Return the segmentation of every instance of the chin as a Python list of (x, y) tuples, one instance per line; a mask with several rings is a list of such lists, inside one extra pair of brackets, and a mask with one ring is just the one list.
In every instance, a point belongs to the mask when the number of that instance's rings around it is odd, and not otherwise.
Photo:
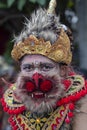
[[(53, 111), (55, 108), (56, 110), (56, 103), (65, 93), (63, 84), (60, 81), (60, 80), (59, 76), (55, 76), (57, 75), (50, 77), (50, 76), (46, 78), (49, 78), (54, 84), (54, 86), (51, 91), (47, 92), (48, 93), (44, 93), (40, 91), (35, 91), (31, 93), (29, 93), (25, 90), (27, 89), (24, 89), (23, 85), (25, 81), (25, 79), (28, 77), (20, 76), (20, 79), (19, 77), (16, 83), (17, 87), (17, 88), (14, 92), (17, 97), (25, 106), (27, 110), (29, 110), (31, 113), (36, 112), (38, 114), (47, 113)], [(22, 87), (19, 87), (20, 86)]]

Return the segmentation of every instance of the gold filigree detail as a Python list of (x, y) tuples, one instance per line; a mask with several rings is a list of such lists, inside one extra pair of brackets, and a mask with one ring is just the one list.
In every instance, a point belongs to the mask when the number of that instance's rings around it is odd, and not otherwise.
[(85, 83), (84, 78), (80, 75), (74, 75), (76, 76), (71, 76), (67, 78), (71, 81), (71, 85), (66, 94), (66, 96), (71, 95), (75, 93), (80, 91), (85, 85)]
[[(52, 124), (56, 124), (58, 130), (59, 130), (59, 129), (64, 121), (65, 118), (69, 109), (69, 104), (66, 104), (68, 105), (58, 107), (54, 112), (50, 113), (50, 114), (47, 118), (46, 116), (38, 117), (34, 117), (36, 116), (32, 117), (31, 116), (31, 112), (30, 115), (27, 117), (26, 115), (20, 114), (17, 116), (16, 115), (16, 119), (15, 119), (20, 129), (21, 127), (21, 125), (24, 124), (25, 125), (25, 129), (29, 128), (27, 129), (32, 130), (52, 130)], [(18, 123), (18, 120), (21, 119), (21, 122)], [(59, 123), (56, 122), (56, 118), (59, 122)], [(29, 112), (28, 113), (29, 115)]]
[[(16, 88), (15, 84), (11, 84), (13, 85), (8, 89), (6, 91), (4, 94), (4, 99), (6, 103), (8, 106), (8, 107), (12, 108), (13, 107), (14, 108), (23, 106), (23, 103), (22, 105), (21, 101), (18, 100), (13, 93), (13, 92)], [(15, 103), (12, 102), (16, 101), (15, 102)]]
[(44, 39), (37, 39), (34, 35), (30, 35), (24, 42), (20, 42), (15, 45), (11, 53), (12, 57), (17, 61), (22, 57), (27, 54), (40, 54), (45, 56), (57, 62), (62, 62), (68, 64), (71, 62), (72, 58), (72, 54), (70, 48), (70, 41), (67, 35), (64, 31), (65, 30), (61, 30), (60, 36), (59, 37), (55, 43), (51, 45), (50, 41), (46, 41), (45, 43)]

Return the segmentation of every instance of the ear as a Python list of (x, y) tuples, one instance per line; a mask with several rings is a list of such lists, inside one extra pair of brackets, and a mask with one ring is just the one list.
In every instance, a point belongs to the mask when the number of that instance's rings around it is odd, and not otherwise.
[(65, 77), (68, 75), (68, 66), (66, 65), (60, 65), (60, 76)]

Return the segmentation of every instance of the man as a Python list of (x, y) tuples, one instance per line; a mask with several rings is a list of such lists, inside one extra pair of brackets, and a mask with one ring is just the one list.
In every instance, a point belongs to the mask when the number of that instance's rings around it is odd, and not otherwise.
[[(40, 9), (33, 13), (30, 20), (31, 21), (27, 20), (26, 26), (25, 28), (19, 37), (15, 38), (15, 43), (12, 52), (12, 57), (20, 63), (20, 72), (17, 79), (16, 83), (11, 85), (11, 87), (7, 90), (3, 96), (2, 101), (2, 105), (4, 106), (4, 110), (10, 114), (9, 121), (11, 125), (13, 130), (73, 130), (82, 130), (82, 129), (86, 130), (86, 123), (87, 118), (86, 114), (86, 103), (82, 99), (87, 93), (87, 84), (83, 77), (79, 75), (72, 71), (70, 65), (72, 58), (72, 38), (71, 33), (65, 25), (60, 24), (57, 17), (54, 12), (55, 12), (56, 0), (51, 0), (48, 11)], [(82, 119), (85, 121), (80, 121)], [(81, 124), (83, 125), (81, 128)], [(81, 103), (78, 102), (81, 101)], [(80, 107), (80, 109), (77, 108)], [(80, 114), (75, 113), (81, 113)]]

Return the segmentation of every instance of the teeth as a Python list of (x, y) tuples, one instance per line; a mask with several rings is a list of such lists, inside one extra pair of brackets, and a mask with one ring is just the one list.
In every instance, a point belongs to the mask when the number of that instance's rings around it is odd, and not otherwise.
[(44, 93), (35, 93), (35, 95), (42, 95)]
[(46, 93), (45, 96), (46, 97), (47, 97)]
[(55, 97), (52, 95), (47, 96), (50, 98)]
[(32, 93), (32, 99), (34, 95)]

